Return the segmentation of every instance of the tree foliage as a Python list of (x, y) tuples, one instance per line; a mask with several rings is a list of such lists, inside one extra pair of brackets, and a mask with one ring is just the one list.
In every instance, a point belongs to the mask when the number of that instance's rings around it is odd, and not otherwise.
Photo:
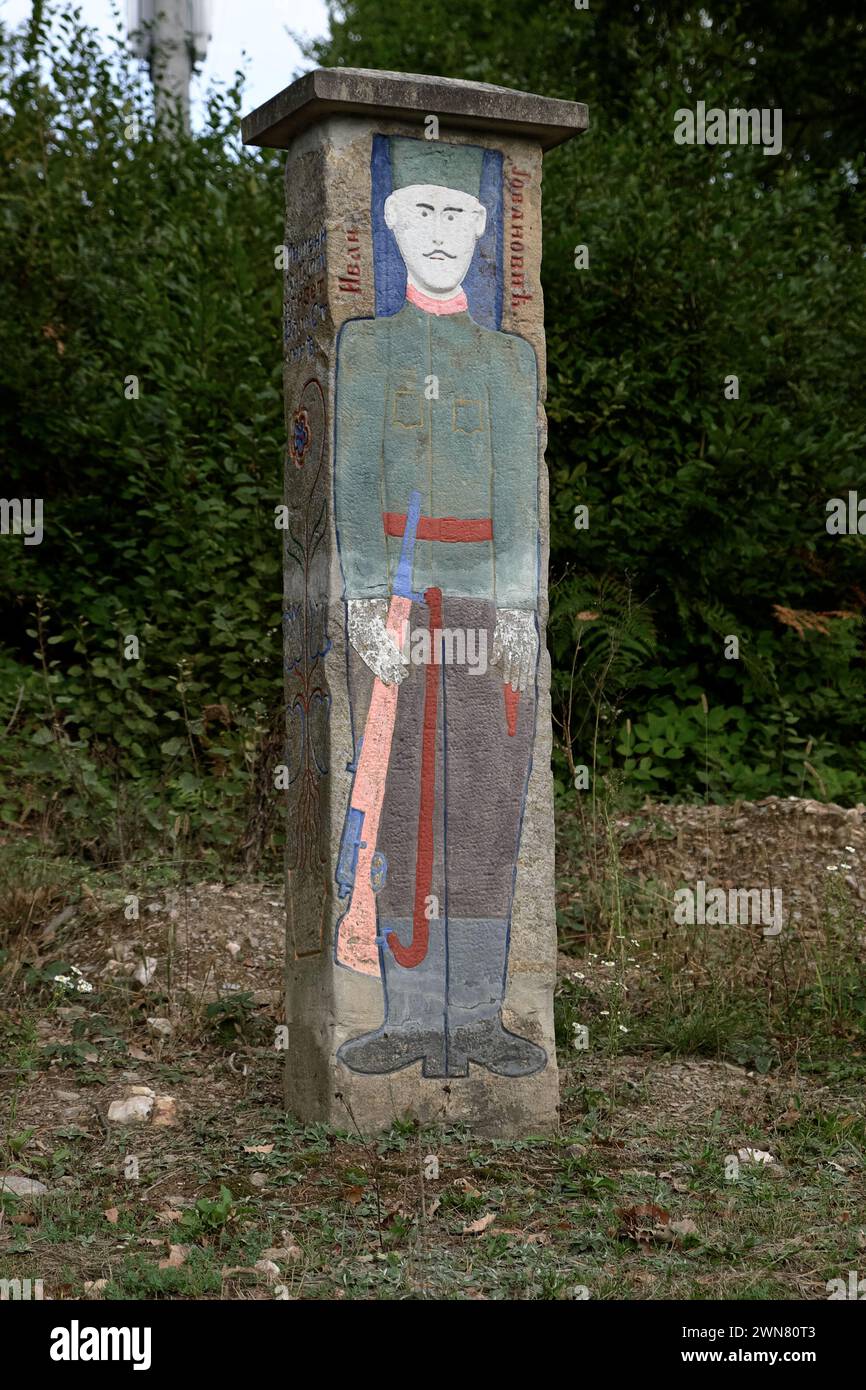
[[(349, 0), (332, 8), (330, 38), (309, 48), (315, 60), (473, 78), (589, 103), (590, 130), (545, 159), (543, 282), (547, 331), (554, 699), (561, 746), (575, 764), (622, 768), (637, 791), (750, 795), (807, 790), (816, 796), (862, 799), (866, 783), (862, 622), (865, 537), (827, 535), (826, 502), (859, 486), (864, 497), (864, 229), (863, 165), (865, 25), (855, 6), (792, 4), (607, 4), (579, 10), (554, 0), (469, 0), (458, 9), (383, 0)], [(674, 112), (701, 99), (710, 106), (783, 109), (784, 150), (772, 158), (758, 147), (682, 146), (673, 142)], [(787, 610), (842, 614), (802, 632), (778, 616)], [(589, 506), (589, 529), (574, 528), (577, 505)], [(738, 636), (740, 658), (726, 660), (724, 638)], [(578, 245), (589, 248), (589, 269), (574, 268)], [(651, 740), (634, 737), (649, 717), (658, 730)], [(738, 377), (739, 399), (725, 399), (725, 381)]]
[[(549, 357), (552, 649), (560, 779), (577, 763), (618, 770), (635, 793), (746, 795), (800, 790), (844, 800), (864, 798), (863, 535), (828, 536), (825, 503), (864, 481), (864, 211), (862, 154), (866, 28), (853, 6), (610, 3), (579, 10), (561, 0), (466, 0), (459, 6), (390, 0), (350, 0), (332, 9), (329, 39), (309, 47), (316, 61), (460, 76), (589, 102), (591, 131), (546, 158), (544, 280)], [(280, 743), (279, 546), (273, 527), (283, 449), (279, 277), (273, 250), (282, 240), (281, 158), (239, 145), (240, 86), (211, 96), (205, 131), (191, 137), (154, 118), (139, 74), (68, 16), (53, 30), (47, 16), (19, 36), (3, 33), (0, 73), (0, 426), (4, 443), (3, 496), (43, 497), (47, 524), (41, 546), (0, 538), (0, 757), (8, 767), (0, 812), (13, 825), (46, 825), (105, 859), (151, 833), (177, 845), (190, 837), (254, 855), (274, 838), (270, 769)], [(785, 150), (773, 159), (756, 147), (687, 147), (673, 143), (674, 111), (695, 104), (783, 108)], [(589, 268), (575, 269), (576, 245), (589, 247)], [(576, 506), (589, 507), (589, 529), (575, 529)], [(725, 379), (739, 378), (739, 399), (725, 399)], [(139, 660), (126, 656), (129, 635), (140, 641)], [(734, 634), (740, 657), (724, 656)]]
[[(281, 280), (273, 250), (283, 239), (280, 159), (245, 150), (239, 140), (240, 89), (211, 95), (205, 131), (193, 137), (153, 117), (146, 85), (121, 52), (107, 56), (96, 37), (67, 16), (53, 36), (46, 19), (23, 38), (4, 35), (0, 128), (2, 277), (0, 284), (0, 426), (5, 448), (3, 495), (44, 499), (45, 539), (36, 547), (6, 535), (0, 544), (4, 640), (0, 728), (7, 726), (3, 761), (25, 773), (7, 785), (3, 815), (14, 822), (37, 809), (67, 822), (73, 839), (87, 826), (94, 852), (110, 856), (144, 828), (180, 837), (191, 824), (235, 846), (279, 703), (281, 588), (274, 508), (281, 498), (282, 416), (280, 356)], [(129, 636), (138, 638), (139, 659), (126, 657)]]

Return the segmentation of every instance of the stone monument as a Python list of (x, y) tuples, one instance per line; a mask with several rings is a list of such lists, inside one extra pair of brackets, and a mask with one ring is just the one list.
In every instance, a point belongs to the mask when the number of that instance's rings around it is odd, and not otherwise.
[(557, 1123), (558, 1087), (552, 1018), (556, 951), (547, 613), (548, 493), (544, 458), (545, 346), (540, 278), (542, 156), (588, 125), (585, 106), (483, 84), (404, 74), (339, 68), (310, 72), (243, 120), (245, 143), (287, 149), (285, 245), (276, 249), (285, 271), (284, 372), (288, 442), (283, 503), (286, 757), (280, 768), (287, 797), (286, 1101), (296, 1116), (374, 1132), (405, 1115), (507, 1137), (548, 1130)]

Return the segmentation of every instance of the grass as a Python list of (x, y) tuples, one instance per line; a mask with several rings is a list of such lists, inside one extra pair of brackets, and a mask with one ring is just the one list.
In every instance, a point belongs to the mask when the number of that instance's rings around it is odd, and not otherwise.
[[(630, 1045), (676, 1054), (716, 1057), (762, 1071), (787, 1065), (834, 1074), (849, 1061), (862, 1077), (866, 1052), (866, 908), (857, 888), (861, 880), (835, 872), (839, 864), (813, 866), (808, 908), (799, 911), (798, 857), (802, 852), (799, 824), (778, 844), (757, 844), (749, 866), (735, 862), (719, 822), (694, 814), (700, 828), (679, 858), (692, 872), (679, 870), (670, 827), (661, 816), (635, 814), (617, 822), (617, 808), (600, 797), (593, 821), (572, 810), (559, 815), (560, 871), (558, 910), (562, 942), (581, 956), (578, 989), (573, 976), (559, 991), (560, 1045), (579, 1014), (605, 1032), (607, 1051), (615, 1053), (625, 1035)], [(765, 937), (758, 926), (682, 926), (673, 921), (672, 905), (675, 886), (702, 878), (730, 885), (732, 873), (736, 883), (784, 883), (787, 903), (785, 928), (778, 937)], [(663, 878), (624, 863), (624, 851), (644, 837), (668, 859)], [(855, 839), (866, 854), (861, 829), (843, 825), (836, 839)], [(857, 857), (829, 844), (824, 858)]]
[[(6, 1201), (2, 1277), (41, 1277), (53, 1298), (82, 1296), (85, 1280), (107, 1279), (104, 1298), (202, 1297), (425, 1298), (581, 1298), (584, 1288), (592, 1298), (764, 1298), (821, 1297), (825, 1281), (863, 1262), (862, 1241), (850, 1179), (828, 1165), (839, 1149), (840, 1116), (829, 1109), (794, 1130), (777, 1146), (781, 1170), (747, 1169), (735, 1184), (724, 1177), (724, 1125), (689, 1139), (674, 1127), (635, 1125), (622, 1107), (610, 1107), (606, 1118), (576, 1117), (556, 1140), (479, 1145), (462, 1134), (397, 1130), (376, 1142), (373, 1162), (355, 1136), (301, 1129), (255, 1101), (239, 1107), (238, 1123), (221, 1127), (215, 1114), (197, 1140), (185, 1143), (183, 1182), (196, 1188), (219, 1185), (228, 1198), (199, 1198), (181, 1214), (153, 1197), (166, 1183), (166, 1150), (150, 1146), (136, 1182), (119, 1186), (116, 1171), (126, 1145), (119, 1139), (98, 1144), (99, 1160), (86, 1142), (75, 1159), (89, 1167), (88, 1178), (34, 1205)], [(649, 1203), (694, 1220), (696, 1233), (672, 1242), (631, 1236), (623, 1211)], [(292, 1249), (292, 1259), (277, 1256), (278, 1277), (255, 1272), (255, 1263), (271, 1247)], [(239, 1156), (238, 1128), (273, 1148), (267, 1155)], [(437, 1154), (440, 1177), (424, 1182), (419, 1155)], [(178, 1245), (185, 1247), (181, 1268), (159, 1268), (159, 1261)], [(491, 1213), (495, 1219), (479, 1235), (469, 1229)], [(766, 1132), (757, 1126), (744, 1137), (758, 1145)], [(120, 1204), (116, 1225), (105, 1216)]]
[[(408, 1118), (383, 1136), (299, 1124), (280, 1111), (280, 1058), (271, 1041), (280, 1010), (243, 983), (227, 993), (212, 957), (182, 959), (178, 922), (161, 913), (123, 927), (123, 883), (86, 881), (81, 913), (41, 950), (44, 921), (63, 904), (59, 892), (30, 904), (17, 895), (6, 929), (5, 1013), (0, 1024), (0, 1168), (44, 1182), (44, 1198), (0, 1196), (0, 1278), (42, 1279), (46, 1297), (310, 1299), (822, 1299), (831, 1280), (866, 1266), (862, 908), (842, 879), (821, 880), (813, 912), (779, 938), (673, 926), (668, 899), (679, 868), (665, 860), (685, 840), (664, 810), (625, 819), (602, 805), (596, 825), (582, 830), (563, 816), (558, 905), (565, 951), (555, 1002), (563, 1119), (557, 1136), (483, 1142), (461, 1130), (420, 1129)], [(94, 992), (80, 995), (52, 982), (51, 957), (94, 964), (123, 930), (160, 957), (158, 977), (142, 986), (121, 975), (96, 975)], [(106, 1122), (108, 1104), (137, 1082), (177, 1098), (177, 1125), (118, 1128)], [(218, 929), (240, 941), (245, 886), (229, 904), (220, 890), (190, 911), (197, 943)], [(731, 853), (719, 827), (699, 836), (705, 876)], [(155, 1013), (173, 1019), (169, 1039), (149, 1038), (145, 1018)], [(173, 887), (163, 871), (142, 889), (142, 902)], [(639, 844), (657, 856), (648, 869), (633, 862)], [(32, 876), (34, 893), (59, 880), (44, 871)], [(771, 1165), (741, 1158), (747, 1148), (771, 1153)], [(260, 920), (259, 897), (243, 921)], [(277, 948), (267, 967), (278, 981)], [(253, 960), (247, 978), (264, 973)]]
[[(3, 1166), (38, 1178), (53, 1190), (40, 1200), (4, 1197), (0, 1241), (0, 1278), (42, 1278), (47, 1297), (81, 1297), (99, 1279), (105, 1298), (519, 1298), (812, 1298), (825, 1296), (825, 1282), (863, 1263), (863, 1119), (826, 1085), (816, 1098), (806, 1085), (727, 1073), (721, 1087), (716, 1062), (692, 1063), (708, 1092), (688, 1113), (658, 1102), (660, 1078), (676, 1101), (676, 1066), (665, 1079), (657, 1065), (598, 1053), (564, 1069), (564, 1124), (558, 1137), (483, 1143), (460, 1131), (421, 1130), (408, 1121), (377, 1138), (300, 1126), (277, 1109), (278, 1058), (262, 1057), (253, 1078), (234, 1077), (228, 1089), (218, 1053), (169, 1068), (186, 1113), (180, 1129), (116, 1131), (97, 1121), (113, 1077), (109, 1068), (22, 1073), (16, 1116), (5, 1132)], [(90, 1098), (80, 1123), (30, 1133), (29, 1115), (47, 1081)], [(741, 1148), (769, 1146), (777, 1162), (770, 1167), (743, 1164), (735, 1181), (726, 1174), (727, 1157)], [(646, 1220), (643, 1236), (631, 1213), (647, 1205), (694, 1224), (694, 1233), (671, 1237), (661, 1217)], [(202, 1095), (202, 1071), (219, 1077), (223, 1095)], [(270, 1249), (279, 1273), (254, 1268)], [(137, 1160), (137, 1178), (123, 1176), (132, 1150)], [(159, 1268), (181, 1246), (182, 1264)], [(150, 1083), (161, 1084), (155, 1069), (141, 1067)]]

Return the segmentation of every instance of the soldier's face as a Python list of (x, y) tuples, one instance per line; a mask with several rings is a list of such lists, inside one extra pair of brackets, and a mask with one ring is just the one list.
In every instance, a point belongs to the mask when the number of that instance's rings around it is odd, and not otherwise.
[(392, 230), (412, 281), (424, 292), (440, 296), (452, 293), (459, 288), (469, 268), (478, 238), (482, 235), (486, 224), (486, 209), (477, 199), (464, 192), (435, 185), (419, 185), (407, 186), (391, 194), (385, 202), (384, 213), (386, 223)]

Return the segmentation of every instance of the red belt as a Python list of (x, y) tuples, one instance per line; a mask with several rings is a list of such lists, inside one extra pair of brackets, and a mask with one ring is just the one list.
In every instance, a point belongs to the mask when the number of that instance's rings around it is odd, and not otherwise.
[[(419, 541), (462, 542), (484, 542), (493, 540), (493, 524), (491, 518), (467, 519), (448, 517), (430, 517), (420, 516), (416, 535)], [(405, 513), (383, 512), (384, 534), (395, 537), (403, 537), (407, 519)]]

